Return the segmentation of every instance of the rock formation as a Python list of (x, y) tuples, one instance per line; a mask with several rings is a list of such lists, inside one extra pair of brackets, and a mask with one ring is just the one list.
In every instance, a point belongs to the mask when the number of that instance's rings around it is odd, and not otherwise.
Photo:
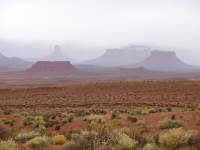
[(75, 60), (71, 58), (61, 51), (60, 47), (57, 45), (54, 46), (54, 51), (50, 54), (44, 57), (38, 58), (36, 58), (28, 59), (33, 62), (42, 61), (66, 61), (75, 62)]
[(69, 61), (57, 61), (53, 62), (49, 61), (39, 61), (37, 62), (33, 65), (32, 66), (29, 70), (29, 71), (34, 72), (58, 72), (73, 73), (78, 73), (79, 71), (72, 65), (71, 65)]
[(179, 67), (183, 67), (187, 65), (183, 62), (177, 57), (175, 52), (173, 51), (163, 51), (155, 50), (153, 51), (152, 51), (149, 57), (148, 57), (143, 61), (137, 64), (137, 66), (150, 67), (164, 66)]
[(107, 49), (105, 54), (104, 54), (100, 57), (96, 59), (90, 60), (83, 62), (85, 64), (101, 65), (106, 66), (118, 66), (122, 65), (138, 63), (138, 62), (142, 61), (149, 56), (150, 52), (150, 48), (148, 47), (142, 46), (138, 46), (132, 45), (134, 46), (124, 48), (122, 49)]

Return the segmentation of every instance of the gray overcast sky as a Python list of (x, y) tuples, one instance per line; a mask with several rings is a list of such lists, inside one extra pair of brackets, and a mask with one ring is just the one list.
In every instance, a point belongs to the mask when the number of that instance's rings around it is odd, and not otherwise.
[(122, 46), (122, 45), (139, 43), (144, 42), (155, 43), (164, 45), (189, 48), (195, 51), (200, 51), (200, 0), (0, 0), (0, 38), (10, 42), (18, 42), (22, 44), (25, 44), (37, 41), (47, 44), (70, 44), (85, 45), (93, 47), (105, 47), (109, 48)]

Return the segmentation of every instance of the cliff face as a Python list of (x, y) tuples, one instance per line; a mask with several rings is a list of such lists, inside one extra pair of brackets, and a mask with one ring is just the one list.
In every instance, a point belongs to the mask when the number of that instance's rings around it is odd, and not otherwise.
[(69, 61), (57, 61), (53, 62), (49, 61), (39, 61), (37, 62), (33, 65), (32, 66), (29, 70), (29, 71), (36, 72), (60, 72), (75, 73), (80, 72), (72, 65), (71, 65)]
[(142, 46), (133, 46), (129, 47), (121, 49), (107, 49), (105, 54), (104, 54), (100, 57), (96, 59), (85, 61), (84, 64), (92, 64), (110, 66), (114, 66), (130, 64), (134, 64), (144, 60), (146, 58), (150, 55), (150, 48)]
[(183, 67), (187, 65), (183, 62), (177, 57), (175, 52), (173, 51), (163, 51), (156, 50), (152, 51), (149, 57), (148, 57), (143, 61), (137, 64), (137, 65), (145, 67), (156, 67), (161, 66), (178, 67)]

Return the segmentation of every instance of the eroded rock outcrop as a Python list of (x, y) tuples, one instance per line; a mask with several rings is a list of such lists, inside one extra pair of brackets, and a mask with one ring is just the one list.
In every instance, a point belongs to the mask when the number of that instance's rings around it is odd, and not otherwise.
[(107, 49), (105, 54), (104, 54), (100, 57), (96, 59), (90, 60), (83, 62), (85, 64), (101, 65), (106, 66), (117, 66), (129, 64), (134, 64), (142, 61), (150, 55), (150, 48), (148, 47), (142, 46), (138, 46), (134, 45), (132, 46), (120, 49)]
[(72, 65), (71, 64), (69, 61), (53, 61), (55, 62), (47, 61), (39, 61), (37, 62), (33, 65), (32, 66), (29, 70), (29, 71), (36, 72), (58, 72), (73, 73), (78, 73), (79, 71)]
[(173, 51), (163, 51), (155, 50), (151, 52), (150, 56), (145, 59), (145, 60), (139, 63), (138, 64), (138, 65), (146, 67), (144, 66), (150, 66), (154, 67), (159, 66), (167, 66), (178, 67), (182, 67), (186, 65), (184, 62), (183, 62), (177, 57), (175, 52)]

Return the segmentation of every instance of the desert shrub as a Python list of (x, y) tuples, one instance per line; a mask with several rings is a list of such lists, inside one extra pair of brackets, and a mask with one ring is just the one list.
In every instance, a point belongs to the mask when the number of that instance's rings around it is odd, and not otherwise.
[(8, 109), (4, 109), (4, 114), (6, 115), (10, 115), (8, 114), (14, 113), (14, 109), (12, 108), (6, 108)]
[(54, 126), (55, 122), (51, 120), (47, 120), (49, 121), (45, 122), (45, 124), (44, 124), (46, 128)]
[(143, 121), (139, 121), (138, 120), (137, 125), (141, 131), (141, 133), (146, 132), (148, 132), (150, 130), (148, 126), (147, 128), (147, 126)]
[(28, 116), (24, 119), (23, 123), (24, 125), (28, 125), (33, 124), (34, 118), (33, 116)]
[(0, 123), (0, 140), (7, 140), (11, 133), (4, 125)]
[(182, 127), (183, 126), (183, 122), (182, 122), (178, 120), (172, 120), (168, 118), (163, 119), (165, 120), (159, 122), (160, 129), (166, 129), (175, 128)]
[(200, 125), (200, 119), (197, 120), (197, 125)]
[(93, 130), (89, 131), (84, 131), (79, 134), (77, 133), (72, 134), (72, 136), (71, 140), (67, 145), (66, 150), (91, 150), (96, 149), (101, 150), (106, 147), (110, 147), (112, 143), (112, 141), (111, 143), (113, 135), (112, 132), (105, 126), (103, 127), (95, 127)]
[(7, 125), (13, 126), (14, 125), (16, 121), (15, 120), (7, 121), (8, 120), (4, 121), (4, 124)]
[(26, 142), (26, 145), (31, 148), (35, 150), (41, 148), (39, 149), (47, 147), (47, 137), (43, 136), (45, 137), (36, 137)]
[(44, 121), (42, 116), (36, 116), (35, 115), (33, 124), (35, 128), (39, 127), (39, 125), (44, 125), (45, 123), (45, 121)]
[(52, 116), (51, 118), (52, 120), (56, 119), (56, 116)]
[(119, 132), (115, 134), (113, 138), (115, 139), (113, 139), (117, 144), (118, 148), (121, 150), (129, 150), (135, 147), (138, 142), (136, 140), (132, 139), (126, 134)]
[(63, 118), (67, 117), (69, 115), (66, 113), (62, 113), (61, 116)]
[(83, 111), (85, 112), (82, 112), (81, 116), (84, 117), (91, 114), (91, 113), (87, 111)]
[(26, 117), (28, 116), (28, 113), (26, 112), (21, 112), (20, 115)]
[(77, 133), (77, 134), (81, 132), (76, 130), (71, 130), (68, 132), (62, 132), (61, 136), (62, 135), (63, 135), (69, 140), (71, 140), (73, 134)]
[(15, 140), (21, 143), (24, 143), (36, 137), (40, 136), (40, 133), (33, 131), (29, 132), (19, 133), (15, 138)]
[[(76, 149), (80, 150), (84, 150), (89, 149), (87, 150), (92, 150), (93, 146), (92, 144), (95, 142), (91, 141), (94, 138), (92, 134), (90, 134), (91, 132), (88, 133), (86, 135), (86, 133), (76, 134), (76, 133), (72, 135), (72, 139), (67, 146), (66, 150), (78, 150)], [(89, 139), (86, 138), (88, 137)], [(85, 134), (85, 138), (84, 135)]]
[(156, 149), (155, 145), (154, 145), (150, 143), (146, 144), (142, 150), (156, 150)]
[(197, 136), (196, 134), (198, 133), (194, 132), (191, 132), (190, 130), (186, 132), (181, 129), (183, 128), (179, 128), (175, 129), (172, 129), (169, 131), (163, 134), (161, 134), (159, 140), (160, 146), (169, 150), (174, 150), (182, 147), (186, 147), (189, 143), (191, 139)]
[(154, 137), (154, 143), (159, 146), (160, 145), (159, 140), (160, 136), (159, 138), (159, 134), (155, 134), (157, 135), (154, 135), (153, 139)]
[(42, 125), (40, 125), (34, 130), (37, 132), (41, 134), (42, 135), (45, 133), (46, 129), (46, 127)]
[(165, 109), (170, 112), (171, 110), (172, 112), (172, 108), (169, 106)]
[(173, 121), (175, 119), (175, 115), (172, 115), (171, 118)]
[(72, 112), (71, 114), (68, 115), (68, 122), (72, 122), (75, 116)]
[(22, 116), (20, 114), (16, 114), (12, 117), (16, 118), (20, 118)]
[(44, 115), (42, 116), (44, 121), (47, 122), (49, 120), (50, 116), (51, 115), (46, 114), (42, 114)]
[(119, 112), (117, 110), (113, 110), (111, 115), (111, 119), (119, 119), (120, 117), (119, 116)]
[(10, 140), (6, 141), (0, 141), (0, 150), (15, 150), (15, 145), (16, 145), (14, 141)]
[(118, 119), (114, 119), (113, 122), (114, 125), (121, 125), (121, 123)]
[(154, 113), (158, 112), (158, 110), (153, 108), (151, 108), (150, 110), (149, 108), (149, 113)]
[(132, 122), (137, 122), (137, 117), (133, 116), (128, 116), (128, 120), (130, 120)]
[(195, 130), (188, 130), (187, 133), (189, 137), (188, 142), (189, 145), (197, 145), (195, 146), (199, 147), (199, 143), (200, 139), (199, 131)]
[(56, 145), (62, 145), (66, 143), (67, 141), (65, 136), (63, 135), (56, 135), (58, 136), (54, 136), (52, 139), (53, 144)]
[(148, 110), (142, 110), (141, 113), (142, 115), (146, 115), (150, 113), (149, 112)]
[(7, 120), (4, 118), (0, 118), (0, 123), (5, 122)]
[(59, 130), (61, 126), (57, 124), (55, 127), (55, 130)]
[(83, 119), (83, 121), (87, 121), (89, 124), (93, 122), (98, 123), (104, 124), (105, 122), (105, 121), (101, 116), (93, 115), (88, 117), (83, 117), (82, 121)]

